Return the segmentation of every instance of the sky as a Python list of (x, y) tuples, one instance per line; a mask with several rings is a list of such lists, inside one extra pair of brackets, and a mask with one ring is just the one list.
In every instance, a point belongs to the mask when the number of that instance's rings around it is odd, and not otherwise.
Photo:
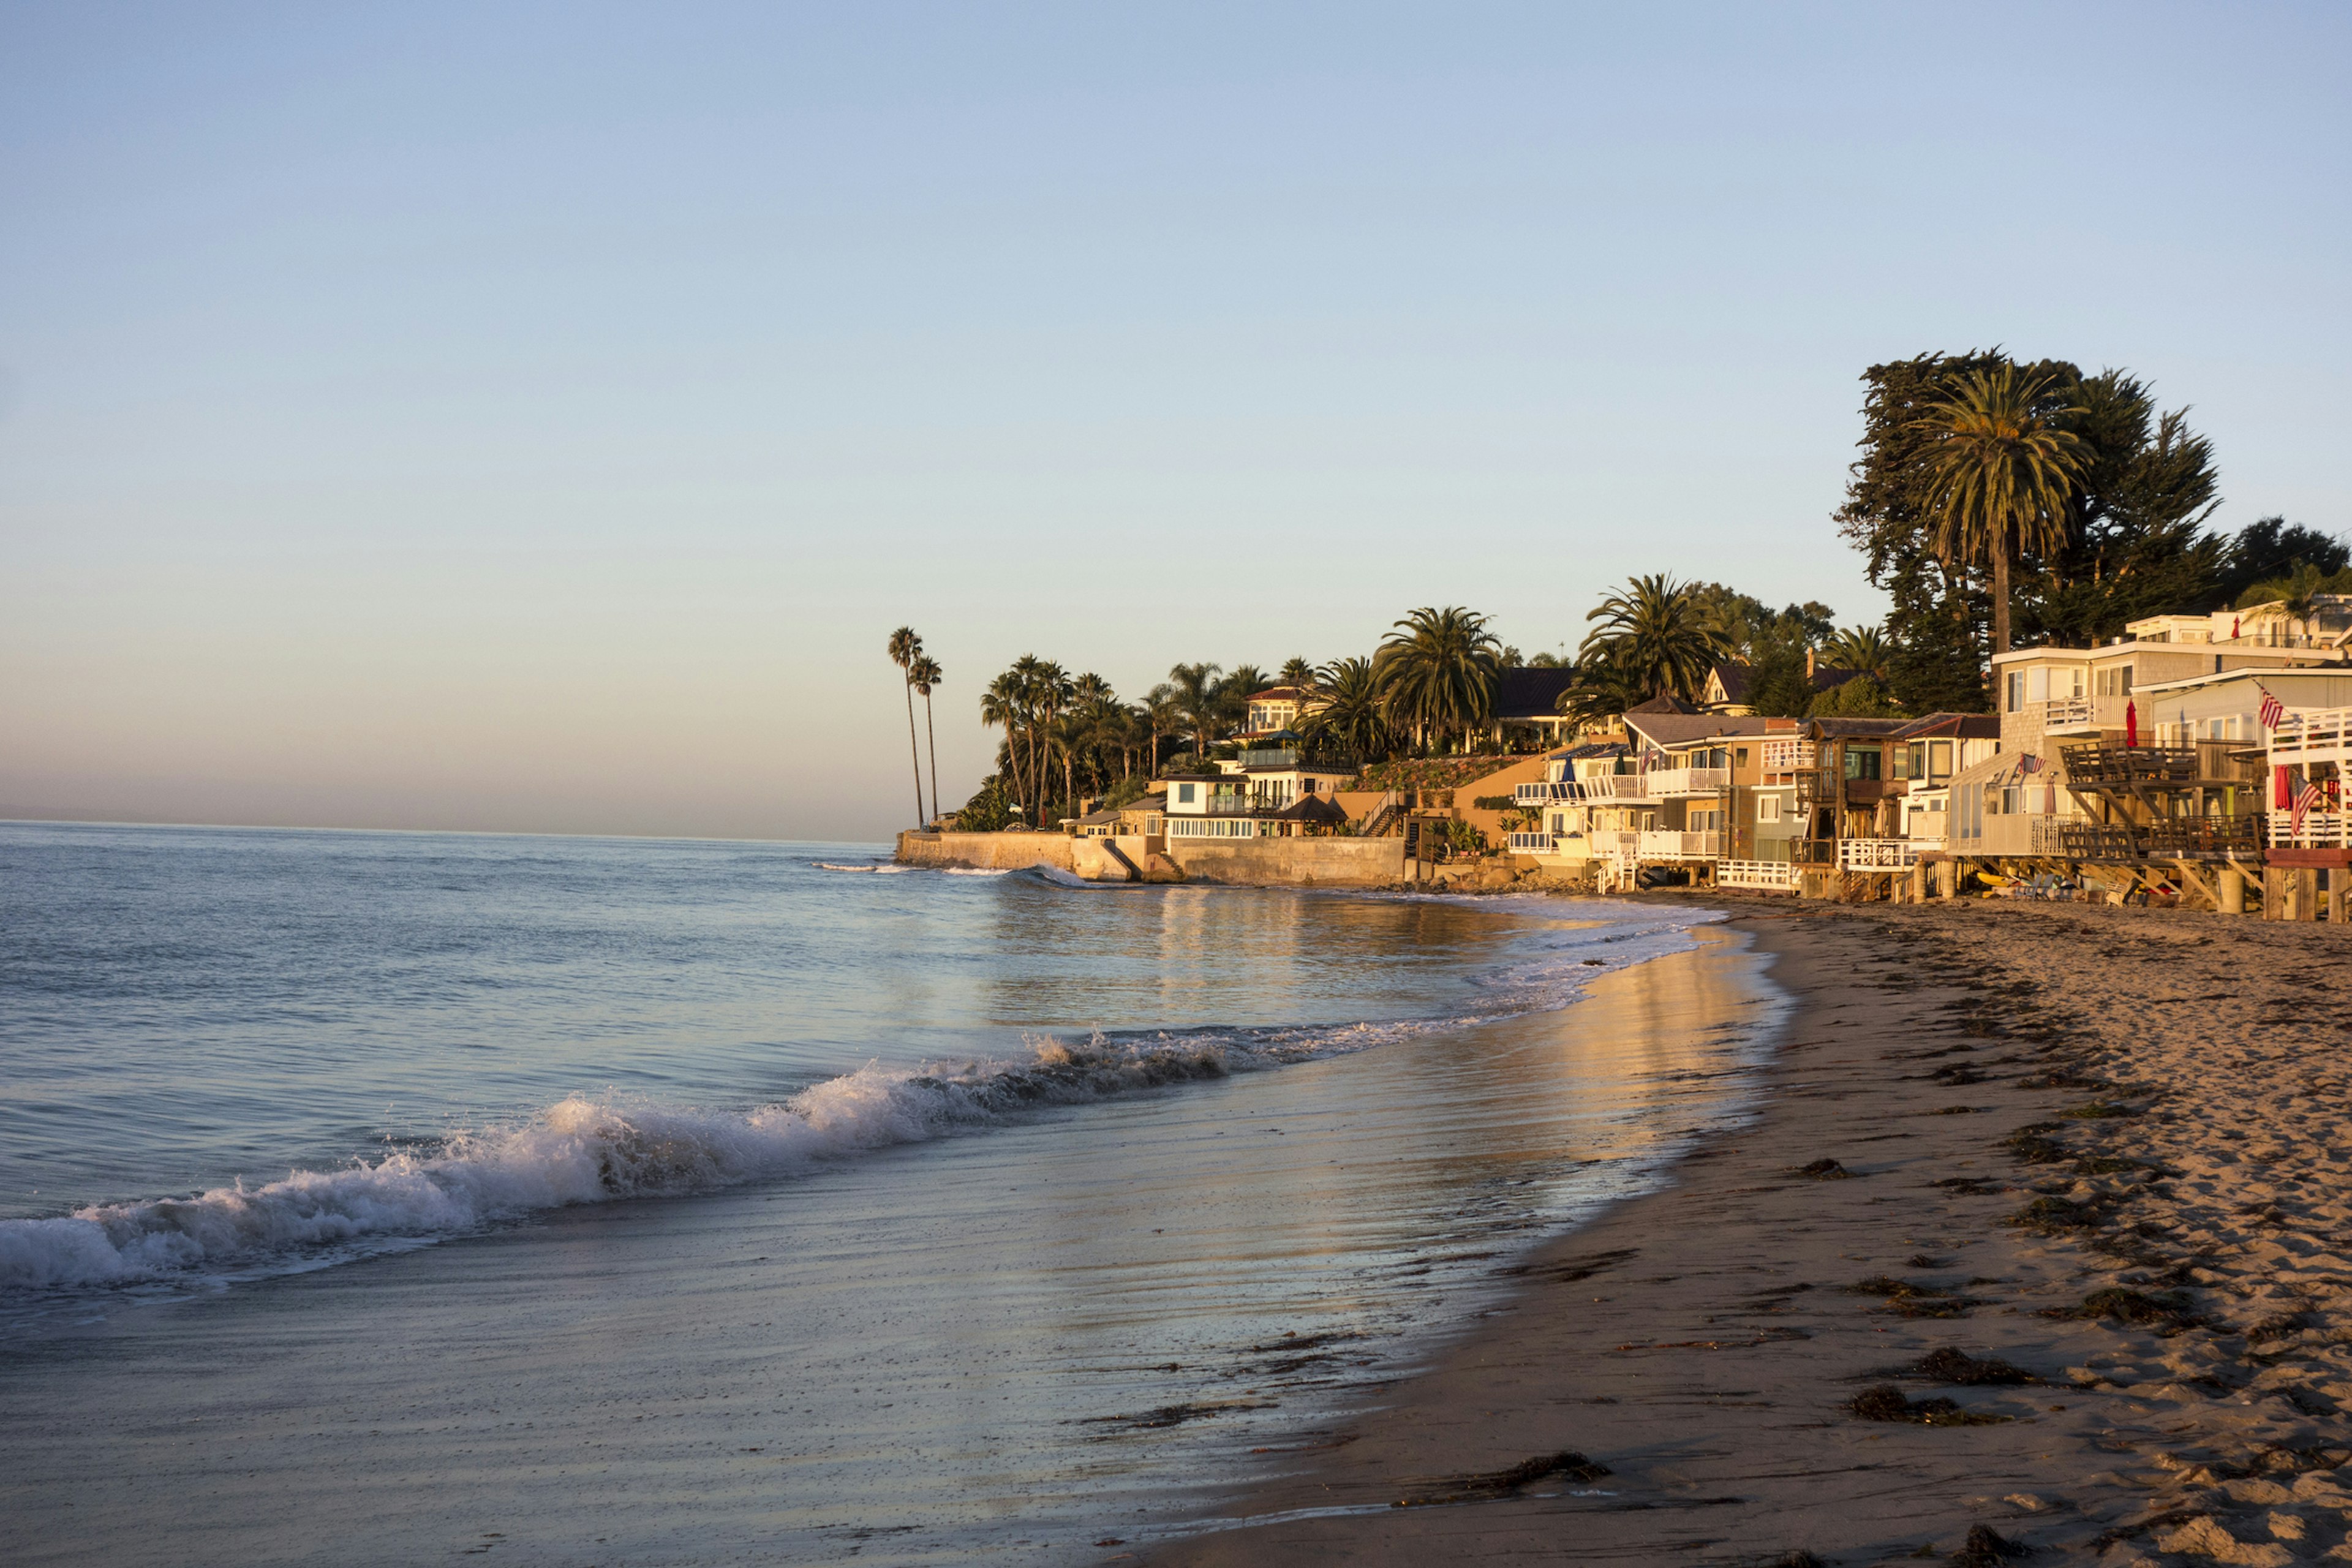
[(1833, 528), (1870, 363), (1990, 345), (2138, 373), (2216, 443), (2227, 528), (2274, 512), (2332, 532), (2351, 528), (2352, 11), (2338, 5), (7, 5), (0, 9), (0, 816), (874, 841), (913, 817), (906, 709), (886, 638), (907, 623), (946, 668), (935, 707), (940, 794), (958, 805), (992, 762), (976, 699), (991, 675), (1031, 651), (1139, 695), (1176, 664), (1361, 654), (1417, 605), (1469, 605), (1524, 652), (1574, 647), (1591, 604), (1629, 574), (1665, 571), (1874, 621), (1885, 607)]

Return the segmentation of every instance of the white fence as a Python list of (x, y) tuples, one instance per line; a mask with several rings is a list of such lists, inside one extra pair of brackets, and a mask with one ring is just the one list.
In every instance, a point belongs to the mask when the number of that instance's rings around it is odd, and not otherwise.
[(1654, 797), (1661, 799), (1683, 798), (1720, 795), (1730, 787), (1730, 772), (1727, 769), (1689, 767), (1668, 769), (1652, 769), (1648, 775), (1650, 789)]
[(1640, 860), (1713, 860), (1721, 855), (1723, 834), (1715, 831), (1693, 832), (1654, 830), (1639, 832), (1635, 854)]
[(1513, 851), (1521, 853), (1548, 854), (1556, 852), (1556, 837), (1549, 832), (1513, 831), (1508, 837), (1508, 847)]
[(1801, 868), (1788, 861), (1720, 860), (1717, 868), (1717, 884), (1723, 887), (1774, 890), (1786, 890), (1795, 888)]
[(2352, 848), (2352, 813), (2311, 811), (2305, 813), (2299, 831), (2295, 828), (2290, 810), (2273, 810), (2268, 816), (2268, 837), (2271, 848)]
[(1814, 742), (1807, 740), (1770, 739), (1761, 743), (1761, 767), (1766, 773), (1774, 773), (1810, 771), (1816, 767), (1817, 748)]
[(1894, 838), (1846, 838), (1839, 841), (1840, 868), (1847, 871), (1898, 870), (1908, 868), (1916, 863), (1920, 847), (1916, 841)]

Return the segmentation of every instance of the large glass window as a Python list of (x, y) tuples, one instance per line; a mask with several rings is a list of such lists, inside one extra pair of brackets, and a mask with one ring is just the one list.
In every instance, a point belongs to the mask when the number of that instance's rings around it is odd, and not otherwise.
[(1195, 800), (1195, 784), (1186, 782), (1178, 784), (1178, 800), (1180, 804), (1192, 804)]
[(2013, 712), (2023, 710), (2026, 700), (2026, 676), (2024, 672), (2013, 670), (2008, 673), (2007, 682), (2008, 689), (2008, 710)]
[(1947, 778), (1953, 773), (1953, 742), (1949, 741), (1934, 741), (1927, 743), (1929, 750), (1929, 778)]
[(1880, 749), (1876, 747), (1850, 747), (1845, 752), (1844, 777), (1849, 780), (1879, 780), (1882, 776), (1882, 760)]

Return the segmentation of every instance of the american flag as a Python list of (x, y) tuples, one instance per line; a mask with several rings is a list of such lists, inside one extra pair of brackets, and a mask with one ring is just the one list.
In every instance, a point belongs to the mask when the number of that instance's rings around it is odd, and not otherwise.
[(2044, 764), (2037, 755), (2029, 753), (2021, 756), (2017, 766), (2021, 774), (2031, 774), (2041, 771)]
[(2259, 721), (2265, 730), (2275, 731), (2284, 721), (2286, 710), (2277, 697), (2266, 688), (2256, 683), (2263, 695), (2258, 713)]
[(2294, 794), (2291, 808), (2292, 832), (2300, 835), (2306, 814), (2320, 799), (2323, 792), (2317, 781), (2306, 780)]

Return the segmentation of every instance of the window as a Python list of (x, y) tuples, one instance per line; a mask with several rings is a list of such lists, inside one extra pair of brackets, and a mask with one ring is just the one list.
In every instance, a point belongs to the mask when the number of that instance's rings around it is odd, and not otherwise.
[(1195, 784), (1185, 782), (1178, 784), (1178, 800), (1180, 804), (1192, 804), (1195, 800)]
[(1845, 753), (1844, 777), (1849, 780), (1877, 780), (1881, 778), (1881, 753), (1878, 748), (1849, 747)]
[(2095, 673), (2095, 694), (2105, 697), (2128, 697), (2133, 689), (2133, 668), (2130, 664), (2101, 669)]
[(1735, 748), (1736, 765), (1743, 768), (1747, 766), (1749, 757), (1749, 749), (1745, 746)]
[(1782, 800), (1776, 795), (1759, 795), (1757, 802), (1757, 820), (1760, 823), (1777, 823), (1782, 820)]
[(2008, 710), (2014, 712), (2022, 710), (2026, 699), (2026, 677), (2024, 672), (2012, 670), (2008, 675)]
[(1927, 743), (1929, 752), (1929, 778), (1947, 778), (1953, 773), (1953, 742), (1949, 741), (1934, 741)]
[(2040, 702), (2047, 700), (2051, 695), (2050, 687), (2051, 670), (2046, 667), (2039, 667), (2028, 670), (2026, 679), (2026, 695), (2028, 702)]

